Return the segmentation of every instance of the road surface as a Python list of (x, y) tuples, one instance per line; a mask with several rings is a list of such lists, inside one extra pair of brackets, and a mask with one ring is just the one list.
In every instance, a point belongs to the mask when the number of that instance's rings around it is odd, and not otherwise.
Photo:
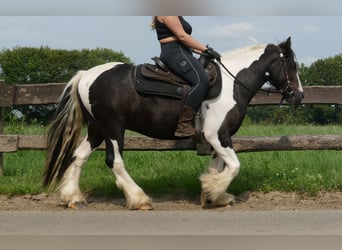
[(209, 210), (195, 211), (87, 211), (65, 211), (0, 211), (0, 235), (50, 235), (54, 236), (59, 235), (169, 235), (342, 235), (342, 211), (338, 210), (302, 211), (216, 211)]

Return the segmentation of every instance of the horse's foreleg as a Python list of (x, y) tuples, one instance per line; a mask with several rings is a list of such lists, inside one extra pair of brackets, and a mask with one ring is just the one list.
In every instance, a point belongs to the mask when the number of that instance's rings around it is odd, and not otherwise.
[(59, 193), (62, 200), (68, 203), (68, 207), (73, 208), (77, 208), (86, 204), (86, 200), (81, 191), (79, 187), (79, 182), (82, 169), (83, 165), (87, 160), (92, 152), (93, 151), (89, 142), (86, 137), (77, 148), (74, 153), (74, 157), (72, 158), (72, 162), (64, 173), (63, 178), (59, 186)]
[(219, 146), (215, 148), (216, 153), (213, 157), (209, 166), (207, 173), (202, 174), (200, 178), (202, 185), (202, 191), (201, 202), (203, 206), (209, 205), (218, 206), (223, 206), (234, 203), (234, 200), (232, 196), (226, 193), (228, 187), (234, 178), (238, 175), (240, 167), (240, 163), (238, 159), (234, 150), (231, 147), (223, 148)]
[[(111, 140), (111, 143), (106, 143), (107, 147), (107, 157), (106, 161), (107, 165), (111, 168), (116, 178), (116, 183), (118, 187), (124, 192), (127, 202), (127, 208), (134, 210), (151, 210), (152, 208), (151, 204), (151, 200), (144, 192), (134, 181), (131, 177), (127, 172), (124, 165), (124, 162), (119, 151), (119, 147), (116, 140)], [(113, 152), (113, 156), (110, 152), (108, 155), (108, 150)], [(111, 145), (112, 149), (108, 149)]]

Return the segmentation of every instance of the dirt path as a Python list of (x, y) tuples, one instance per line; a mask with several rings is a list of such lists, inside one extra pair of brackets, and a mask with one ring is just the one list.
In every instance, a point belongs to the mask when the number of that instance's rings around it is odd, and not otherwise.
[[(255, 192), (248, 192), (236, 197), (236, 204), (231, 207), (217, 208), (220, 210), (319, 210), (329, 210), (342, 209), (342, 192), (323, 192), (319, 193), (315, 196), (302, 196), (294, 193), (272, 192), (267, 193)], [(39, 211), (55, 211), (65, 210), (66, 206), (60, 202), (55, 194), (51, 195), (44, 193), (36, 195), (29, 195), (9, 197), (0, 194), (0, 211), (16, 211), (20, 210)], [(165, 198), (163, 199), (153, 199), (153, 205), (155, 210), (180, 210), (184, 211), (201, 210), (199, 199), (194, 200), (178, 199)], [(124, 199), (105, 199), (97, 197), (88, 197), (88, 203), (87, 210), (127, 210)]]

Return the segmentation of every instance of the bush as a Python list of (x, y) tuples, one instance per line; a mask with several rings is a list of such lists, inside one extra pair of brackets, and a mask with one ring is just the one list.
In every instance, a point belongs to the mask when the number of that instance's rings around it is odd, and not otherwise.
[(247, 117), (254, 123), (259, 123), (261, 122), (271, 124), (314, 124), (318, 125), (337, 124), (342, 124), (342, 105), (304, 105), (296, 109), (290, 106), (263, 106), (249, 107), (247, 113)]

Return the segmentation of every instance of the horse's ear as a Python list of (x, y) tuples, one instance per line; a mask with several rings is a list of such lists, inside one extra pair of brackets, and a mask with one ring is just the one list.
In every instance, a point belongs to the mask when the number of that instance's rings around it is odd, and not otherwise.
[(289, 48), (291, 48), (291, 37), (288, 37), (286, 41), (286, 46)]

